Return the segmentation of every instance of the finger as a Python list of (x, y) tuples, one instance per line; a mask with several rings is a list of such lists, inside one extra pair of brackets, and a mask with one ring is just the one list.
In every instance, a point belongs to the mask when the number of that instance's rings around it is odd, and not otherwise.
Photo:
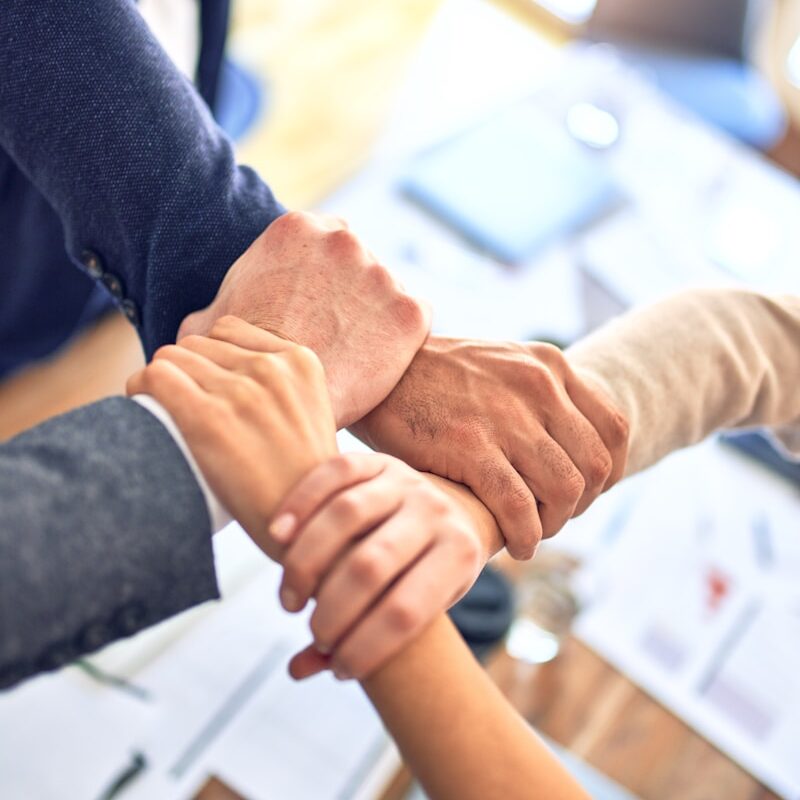
[(292, 678), (296, 680), (303, 680), (330, 668), (330, 657), (319, 653), (313, 645), (310, 645), (291, 658), (289, 665), (289, 672)]
[(220, 339), (214, 339), (204, 336), (190, 336), (183, 337), (178, 346), (202, 356), (226, 370), (246, 373), (246, 367), (255, 359), (264, 357), (264, 351), (254, 351)]
[(145, 377), (145, 372), (146, 368), (141, 368), (131, 375), (126, 382), (126, 396), (131, 397), (137, 394), (141, 394), (146, 393), (143, 388)]
[(436, 549), (420, 568), (414, 568), (401, 578), (368, 614), (365, 619), (338, 644), (331, 660), (331, 667), (338, 678), (343, 680), (351, 678), (362, 679), (383, 665), (418, 636), (450, 603), (452, 592), (437, 576), (446, 569), (450, 554), (445, 547)]
[(572, 512), (576, 515), (582, 513), (600, 495), (611, 473), (612, 467), (612, 457), (599, 434), (587, 419), (567, 400), (569, 407), (564, 413), (548, 421), (546, 428), (551, 437), (561, 447), (583, 478), (584, 490)]
[(629, 437), (629, 429), (627, 421), (622, 414), (617, 411), (601, 390), (577, 375), (571, 374), (567, 377), (566, 389), (576, 407), (597, 431), (612, 459), (612, 469), (604, 485), (603, 491), (612, 487), (624, 476), (628, 453)]
[(526, 457), (520, 459), (516, 462), (527, 484), (537, 498), (543, 538), (549, 538), (559, 531), (572, 516), (585, 488), (583, 477), (564, 450), (546, 431), (542, 430), (540, 435), (533, 443), (528, 443)]
[(283, 559), (284, 573), (280, 594), (284, 607), (292, 612), (301, 610), (311, 596), (316, 594), (320, 582), (346, 550), (357, 539), (372, 530), (393, 515), (403, 503), (402, 489), (395, 481), (382, 480), (383, 474), (333, 495), (297, 532)]
[(498, 450), (495, 454), (481, 459), (476, 463), (467, 465), (464, 471), (464, 481), (495, 517), (505, 539), (508, 552), (516, 560), (527, 560), (532, 558), (542, 537), (542, 523), (535, 495), (502, 451)]
[[(405, 574), (411, 567), (433, 573), (438, 563), (432, 544), (434, 533), (424, 519), (401, 510), (348, 552), (323, 581), (317, 596), (317, 604), (310, 623), (316, 646), (323, 653), (330, 652), (343, 635), (358, 623), (391, 585)], [(431, 574), (431, 579), (446, 583), (447, 574)]]
[(271, 536), (283, 545), (289, 543), (295, 534), (332, 495), (357, 484), (372, 479), (383, 471), (387, 462), (385, 457), (367, 454), (344, 454), (335, 457), (318, 466), (296, 484), (284, 499), (276, 512), (270, 531)]
[(154, 356), (154, 362), (163, 361), (170, 362), (179, 368), (195, 381), (199, 386), (212, 393), (216, 393), (229, 387), (237, 378), (229, 371), (221, 367), (206, 357), (178, 345), (168, 345), (159, 349)]
[(226, 342), (251, 351), (272, 353), (287, 350), (297, 345), (278, 335), (253, 325), (235, 316), (226, 315), (215, 321), (209, 332), (209, 338)]
[(193, 379), (176, 365), (167, 360), (162, 360), (151, 364), (131, 379), (127, 388), (130, 394), (148, 394), (159, 402), (170, 415), (180, 430), (184, 432), (191, 429), (201, 415), (197, 413), (208, 400), (208, 396)]

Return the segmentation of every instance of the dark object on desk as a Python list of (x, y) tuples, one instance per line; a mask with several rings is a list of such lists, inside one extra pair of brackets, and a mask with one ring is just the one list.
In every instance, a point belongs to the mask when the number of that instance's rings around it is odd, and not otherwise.
[(491, 567), (486, 567), (468, 593), (450, 610), (449, 615), (477, 659), (482, 660), (498, 645), (502, 642), (510, 627), (514, 615), (513, 592), (511, 586), (505, 577)]
[(778, 143), (785, 130), (787, 119), (781, 101), (772, 86), (749, 62), (753, 36), (762, 13), (768, 4), (761, 0), (673, 0), (658, 3), (651, 0), (597, 0), (596, 7), (587, 27), (589, 38), (614, 43), (625, 61), (647, 73), (664, 92), (699, 116), (748, 144), (766, 150)]
[(121, 794), (147, 767), (147, 758), (141, 753), (137, 752), (133, 754), (130, 764), (123, 769), (118, 776), (114, 778), (111, 784), (104, 791), (97, 800), (113, 800)]
[(495, 114), (491, 118), (418, 156), (400, 186), (406, 194), (452, 227), (474, 244), (506, 263), (516, 264), (531, 258), (539, 248), (557, 238), (587, 225), (616, 204), (620, 195), (601, 159), (588, 152), (569, 135), (566, 129), (541, 112), (531, 103), (522, 102)]
[(746, 432), (742, 433), (729, 433), (721, 436), (722, 442), (764, 465), (773, 471), (800, 487), (800, 461), (794, 461), (787, 458), (774, 447), (769, 438), (760, 432)]

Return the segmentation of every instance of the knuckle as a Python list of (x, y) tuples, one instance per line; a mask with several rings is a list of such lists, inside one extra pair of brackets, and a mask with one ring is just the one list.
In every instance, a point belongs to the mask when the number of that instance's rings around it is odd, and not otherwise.
[(355, 454), (340, 454), (331, 459), (330, 466), (341, 481), (345, 482), (356, 479), (360, 473), (359, 462)]
[(349, 570), (354, 581), (363, 586), (372, 586), (380, 580), (383, 570), (383, 558), (373, 546), (369, 548), (365, 547), (353, 554), (350, 560)]
[(344, 228), (331, 231), (325, 234), (325, 240), (328, 247), (338, 258), (345, 260), (355, 260), (361, 253), (361, 247), (359, 239), (349, 230)]
[(180, 345), (187, 349), (196, 349), (197, 347), (201, 347), (206, 340), (206, 337), (196, 334), (189, 334), (181, 339)]
[(236, 410), (240, 412), (247, 412), (259, 408), (263, 398), (258, 386), (253, 380), (245, 378), (232, 383), (229, 395), (231, 403)]
[(414, 630), (420, 621), (420, 616), (418, 611), (407, 602), (396, 600), (387, 604), (386, 613), (386, 619), (388, 627), (394, 631), (401, 634), (409, 634)]
[[(179, 352), (179, 345), (171, 344), (160, 346), (153, 355), (152, 363), (148, 366), (155, 366), (161, 359), (169, 359)], [(188, 339), (189, 337), (184, 337)]]
[(594, 488), (603, 486), (607, 480), (611, 473), (613, 465), (610, 454), (606, 452), (600, 452), (592, 457), (587, 467), (586, 482), (586, 488)]
[(535, 510), (536, 506), (535, 500), (530, 490), (525, 486), (513, 486), (506, 492), (505, 503), (506, 512), (513, 515), (520, 515)]
[[(402, 292), (398, 294), (393, 303), (392, 312), (395, 320), (399, 328), (403, 331), (411, 333), (416, 333), (425, 326), (425, 315), (422, 304), (418, 300), (411, 296)], [(389, 280), (392, 280), (388, 272)]]
[(310, 218), (305, 212), (299, 211), (290, 211), (275, 219), (267, 229), (271, 234), (284, 235), (291, 235), (310, 224)]
[(292, 557), (291, 552), (284, 564), (285, 582), (296, 590), (303, 592), (314, 584), (316, 575), (314, 570), (307, 560), (301, 561)]
[(620, 412), (613, 410), (609, 426), (609, 444), (613, 447), (622, 447), (628, 444), (630, 433), (630, 424), (628, 419)]
[(357, 500), (353, 498), (350, 494), (344, 494), (333, 500), (331, 504), (331, 512), (339, 524), (350, 523), (355, 522), (360, 515), (361, 507)]
[(247, 370), (248, 374), (256, 380), (261, 386), (270, 384), (275, 379), (275, 366), (272, 359), (268, 356), (264, 354), (255, 354), (248, 359)]
[[(486, 420), (476, 416), (471, 416), (451, 423), (451, 438), (465, 454), (472, 453), (483, 453), (494, 440), (495, 436)], [(490, 472), (498, 468), (498, 457), (492, 456), (481, 458), (481, 466)]]
[(537, 549), (542, 538), (542, 533), (538, 530), (531, 528), (526, 528), (521, 533), (513, 542), (512, 556), (519, 561), (528, 561), (532, 559), (536, 553)]
[(228, 403), (215, 402), (213, 405), (213, 413), (207, 415), (202, 424), (203, 428), (212, 439), (223, 439), (227, 436), (237, 420), (237, 415), (232, 409)]
[(318, 613), (320, 606), (317, 604), (317, 609), (312, 616), (308, 626), (315, 641), (319, 644), (331, 645), (330, 638), (331, 628), (321, 619), (321, 615)]
[(302, 345), (294, 345), (288, 351), (290, 359), (298, 371), (305, 375), (311, 376), (315, 376), (323, 374), (323, 369), (321, 361), (315, 352), (309, 347)]
[(449, 497), (435, 487), (429, 484), (422, 479), (424, 481), (416, 487), (415, 492), (424, 505), (426, 512), (432, 516), (445, 517), (452, 511), (452, 504)]
[(171, 377), (173, 373), (165, 360), (155, 360), (145, 368), (143, 375), (143, 382), (145, 387), (153, 387), (161, 383)]
[[(211, 337), (216, 338), (223, 338), (229, 335), (234, 331), (241, 327), (243, 321), (234, 315), (226, 314), (215, 320), (212, 325), (209, 332)], [(183, 341), (192, 337), (184, 337)]]
[(397, 291), (394, 280), (389, 270), (383, 265), (377, 262), (369, 263), (364, 269), (364, 272), (370, 289), (382, 295)]
[(345, 651), (337, 655), (334, 668), (338, 670), (342, 670), (357, 680), (362, 675), (363, 665), (361, 660), (357, 654)]
[(532, 370), (530, 376), (535, 388), (538, 397), (552, 405), (556, 405), (561, 398), (560, 385), (553, 373), (548, 367), (541, 365), (536, 365)]
[(481, 550), (476, 536), (469, 530), (463, 526), (456, 525), (453, 532), (459, 559), (464, 568), (472, 572), (479, 566), (481, 558)]
[(557, 368), (567, 368), (567, 360), (563, 351), (554, 344), (542, 342), (536, 345), (534, 351), (537, 358), (552, 369)]
[(586, 489), (586, 482), (582, 474), (576, 468), (571, 467), (560, 483), (561, 491), (561, 495), (565, 503), (576, 503)]

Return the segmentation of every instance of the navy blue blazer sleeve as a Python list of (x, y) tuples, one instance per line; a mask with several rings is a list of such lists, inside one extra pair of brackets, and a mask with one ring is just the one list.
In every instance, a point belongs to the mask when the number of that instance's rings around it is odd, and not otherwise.
[(174, 67), (141, 18), (131, 0), (2, 0), (0, 11), (0, 144), (60, 215), (71, 261), (105, 283), (139, 331), (148, 357), (160, 345), (174, 341), (182, 317), (210, 303), (230, 265), (284, 209), (253, 170), (236, 164), (230, 142), (215, 124), (205, 104), (189, 81)]
[(207, 505), (190, 468), (168, 431), (146, 410), (131, 400), (116, 398), (91, 405), (41, 424), (0, 446), (0, 690), (40, 672), (56, 669), (121, 637), (127, 636), (206, 600), (218, 597)]

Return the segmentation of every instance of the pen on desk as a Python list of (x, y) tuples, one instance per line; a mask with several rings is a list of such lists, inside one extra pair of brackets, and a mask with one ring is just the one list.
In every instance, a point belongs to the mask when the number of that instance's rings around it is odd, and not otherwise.
[(147, 765), (146, 757), (140, 752), (135, 752), (130, 763), (123, 770), (101, 794), (97, 800), (112, 800), (137, 777), (146, 769)]

